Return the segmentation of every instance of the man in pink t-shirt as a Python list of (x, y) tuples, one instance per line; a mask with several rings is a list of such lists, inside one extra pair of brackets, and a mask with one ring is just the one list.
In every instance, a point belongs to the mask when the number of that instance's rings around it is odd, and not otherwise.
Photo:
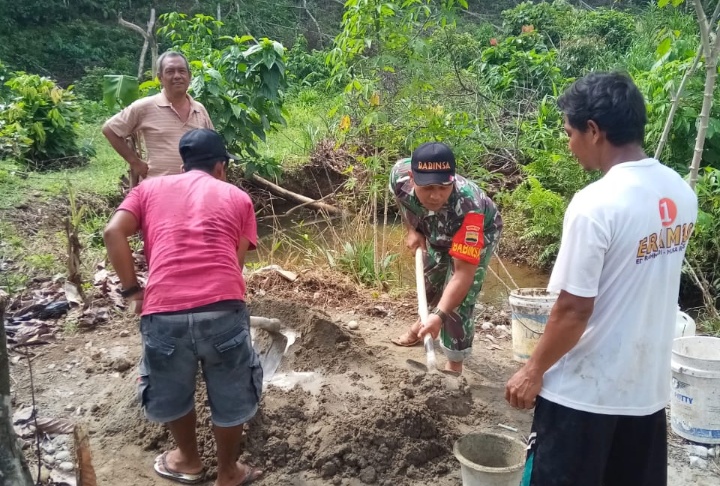
[[(148, 419), (168, 425), (178, 447), (157, 457), (153, 468), (160, 476), (187, 484), (204, 482), (204, 470), (197, 447), (194, 393), (199, 362), (207, 386), (218, 456), (218, 477), (214, 486), (236, 486), (257, 479), (263, 472), (237, 461), (243, 424), (255, 416), (262, 391), (262, 368), (251, 344), (248, 313), (244, 302), (245, 286), (242, 271), (246, 251), (255, 249), (257, 237), (253, 206), (248, 194), (226, 182), (227, 162), (235, 157), (228, 153), (220, 135), (210, 129), (196, 129), (185, 134), (178, 145), (185, 173), (146, 180), (130, 192), (106, 227), (104, 236), (109, 258), (121, 281), (123, 295), (142, 315), (141, 324), (143, 355), (139, 371), (139, 397)], [(142, 231), (149, 271), (146, 288), (141, 288), (136, 277), (131, 250), (127, 239), (138, 231)]]

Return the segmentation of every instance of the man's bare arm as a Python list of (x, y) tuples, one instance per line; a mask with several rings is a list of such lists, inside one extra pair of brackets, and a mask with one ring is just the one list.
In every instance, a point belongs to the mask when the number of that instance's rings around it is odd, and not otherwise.
[(131, 167), (133, 171), (141, 176), (146, 176), (148, 169), (147, 163), (140, 159), (132, 149), (126, 142), (126, 140), (116, 134), (107, 124), (102, 130), (103, 135), (106, 137), (113, 148)]

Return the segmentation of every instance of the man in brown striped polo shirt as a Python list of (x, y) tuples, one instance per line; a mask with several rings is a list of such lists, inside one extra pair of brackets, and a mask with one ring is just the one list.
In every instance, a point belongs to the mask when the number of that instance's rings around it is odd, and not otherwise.
[[(182, 173), (182, 161), (178, 150), (180, 137), (188, 131), (199, 128), (214, 128), (205, 107), (187, 94), (191, 78), (188, 61), (181, 53), (167, 51), (158, 58), (158, 77), (163, 88), (160, 93), (136, 101), (108, 120), (103, 127), (103, 133), (117, 152), (128, 162), (134, 173), (142, 178), (148, 178)], [(124, 140), (134, 133), (142, 134), (147, 160), (141, 160)]]

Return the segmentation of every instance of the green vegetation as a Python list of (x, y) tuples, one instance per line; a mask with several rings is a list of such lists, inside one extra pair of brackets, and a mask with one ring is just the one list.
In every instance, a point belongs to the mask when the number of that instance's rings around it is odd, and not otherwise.
[[(575, 78), (595, 70), (624, 70), (632, 76), (647, 99), (648, 116), (646, 152), (655, 153), (682, 79), (694, 62), (699, 45), (698, 24), (691, 8), (661, 8), (651, 2), (589, 2), (602, 8), (579, 8), (575, 2), (498, 2), (505, 11), (468, 5), (462, 0), (411, 0), (400, 4), (377, 0), (349, 0), (344, 6), (309, 2), (307, 11), (281, 3), (272, 8), (272, 15), (259, 14), (265, 0), (238, 3), (220, 0), (222, 23), (196, 2), (158, 2), (160, 50), (170, 47), (187, 53), (193, 64), (192, 94), (204, 103), (224, 137), (245, 156), (242, 167), (246, 173), (257, 171), (282, 183), (283, 172), (332, 156), (327, 147), (352, 159), (342, 170), (347, 178), (342, 198), (353, 197), (353, 206), (367, 223), (385, 212), (387, 174), (392, 163), (424, 141), (441, 140), (453, 146), (461, 172), (479, 182), (500, 205), (506, 224), (503, 248), (542, 268), (551, 266), (558, 249), (564, 211), (573, 194), (599, 176), (583, 172), (569, 152), (555, 100)], [(98, 124), (110, 114), (101, 104), (103, 75), (136, 73), (139, 37), (130, 49), (127, 39), (114, 41), (116, 13), (127, 2), (74, 2), (72, 7), (40, 9), (32, 0), (6, 20), (0, 38), (10, 25), (23, 39), (35, 32), (30, 24), (59, 23), (58, 56), (73, 57), (69, 70), (55, 76), (65, 85), (77, 80), (74, 90), (48, 86), (49, 93), (63, 93), (65, 126), (47, 111), (32, 111), (10, 132), (6, 112), (0, 118), (0, 207), (6, 208), (26, 202), (28, 192), (37, 191), (45, 198), (64, 195), (68, 176), (79, 194), (115, 195), (123, 165), (99, 135)], [(351, 236), (299, 230), (291, 237), (280, 228), (261, 258), (273, 261), (282, 247), (298, 265), (324, 263), (347, 273), (360, 283), (382, 287), (398, 280), (396, 250), (375, 234), (355, 227)], [(706, 284), (716, 307), (720, 289), (720, 90), (713, 91), (697, 189), (702, 211), (687, 259)], [(661, 158), (663, 162), (687, 176), (703, 104), (705, 57), (685, 85)], [(23, 160), (38, 158), (40, 136), (30, 139), (37, 122), (47, 134), (62, 128), (72, 131), (63, 152), (92, 154), (87, 165), (49, 173), (31, 171)], [(0, 79), (20, 78), (22, 83), (0, 85), (0, 103), (9, 104), (20, 86), (51, 80), (12, 73), (20, 67), (35, 73), (40, 53), (20, 62), (19, 54), (0, 50), (0, 55), (13, 69), (0, 68)], [(94, 50), (95, 41), (79, 35), (76, 54), (71, 54), (67, 35), (81, 18), (93, 19), (86, 32), (104, 24), (112, 33), (96, 52), (98, 59), (78, 69), (79, 58)], [(99, 231), (107, 212), (87, 211), (81, 226), (88, 246), (100, 249)], [(147, 20), (150, 2), (135, 2), (137, 7), (123, 16), (141, 25)], [(697, 292), (694, 280), (684, 280), (683, 291)], [(42, 268), (44, 252), (37, 252), (31, 262)]]

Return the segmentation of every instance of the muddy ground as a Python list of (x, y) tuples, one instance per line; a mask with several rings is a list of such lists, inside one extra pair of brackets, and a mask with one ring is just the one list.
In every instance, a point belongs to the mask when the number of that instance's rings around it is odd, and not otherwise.
[[(509, 332), (483, 323), (507, 324), (507, 310), (479, 308), (475, 350), (462, 378), (417, 373), (406, 365), (406, 358), (424, 361), (422, 348), (396, 348), (388, 340), (403, 331), (416, 313), (411, 297), (370, 296), (350, 283), (314, 273), (303, 274), (294, 284), (273, 273), (249, 279), (251, 313), (281, 319), (285, 326), (298, 333), (274, 379), (266, 385), (259, 414), (248, 424), (244, 441), (244, 459), (266, 471), (258, 485), (460, 485), (460, 468), (452, 453), (452, 443), (465, 433), (484, 430), (503, 433), (522, 439), (529, 431), (532, 414), (511, 409), (503, 399), (505, 382), (520, 365), (512, 361)], [(92, 331), (73, 335), (59, 334), (55, 343), (31, 348), (39, 416), (63, 417), (86, 424), (90, 431), (94, 466), (101, 486), (158, 485), (171, 484), (155, 475), (151, 466), (156, 455), (172, 444), (164, 427), (145, 422), (135, 400), (136, 365), (141, 349), (136, 319), (120, 316)], [(690, 469), (682, 441), (671, 435), (670, 485), (720, 485), (720, 476), (709, 466), (708, 470)], [(214, 447), (204, 389), (197, 388), (200, 445), (210, 476), (214, 473)], [(14, 386), (14, 407), (18, 409), (31, 403), (27, 363), (14, 358), (11, 370)], [(34, 456), (29, 448), (25, 452), (33, 462)], [(516, 428), (518, 432), (509, 431), (499, 425)]]

